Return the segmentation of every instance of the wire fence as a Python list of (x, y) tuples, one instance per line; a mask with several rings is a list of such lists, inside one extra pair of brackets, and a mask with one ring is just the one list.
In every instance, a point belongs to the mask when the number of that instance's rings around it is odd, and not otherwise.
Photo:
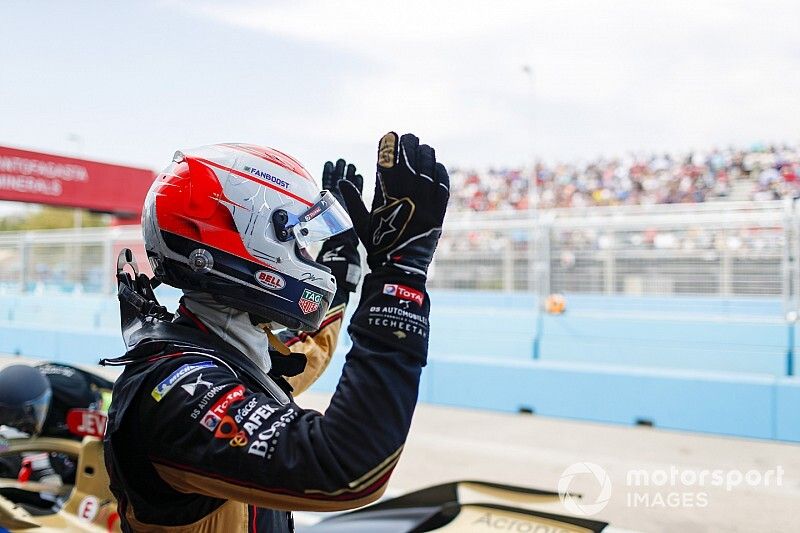
[[(572, 209), (535, 212), (450, 213), (431, 272), (430, 288), (516, 292), (648, 296), (782, 297), (787, 307), (797, 309), (800, 245), (800, 211), (793, 203), (781, 201)], [(116, 256), (124, 246), (136, 249), (141, 262), (145, 262), (139, 227), (93, 228), (91, 229), (0, 233), (0, 291), (27, 292), (55, 291), (87, 293), (110, 293), (116, 289), (113, 276)]]
[(452, 216), (448, 219), (435, 261), (431, 287), (438, 288), (476, 290), (528, 291), (544, 294), (567, 293), (641, 296), (766, 296), (791, 298), (798, 279), (797, 230), (800, 214), (793, 203), (775, 202), (746, 202), (625, 208), (621, 207), (554, 210), (516, 215), (475, 213)]

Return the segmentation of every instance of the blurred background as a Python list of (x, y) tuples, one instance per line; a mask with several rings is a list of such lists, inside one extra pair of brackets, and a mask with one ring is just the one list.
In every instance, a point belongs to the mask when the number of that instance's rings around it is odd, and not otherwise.
[[(220, 142), (243, 142), (273, 146), (298, 158), (317, 177), (325, 161), (343, 157), (371, 177), (378, 138), (387, 131), (414, 132), (433, 147), (452, 175), (451, 203), (429, 284), (433, 301), (430, 359), (420, 398), (427, 403), (794, 443), (800, 442), (800, 387), (796, 322), (800, 305), (800, 6), (795, 1), (547, 2), (226, 2), (165, 0), (121, 4), (97, 1), (2, 3), (0, 12), (0, 264), (0, 353), (83, 363), (122, 353), (113, 270), (119, 249), (132, 247), (144, 262), (138, 218), (145, 191), (176, 149)], [(343, 339), (332, 368), (315, 387), (316, 392), (332, 392), (348, 345)], [(174, 305), (178, 292), (163, 288), (161, 298)]]

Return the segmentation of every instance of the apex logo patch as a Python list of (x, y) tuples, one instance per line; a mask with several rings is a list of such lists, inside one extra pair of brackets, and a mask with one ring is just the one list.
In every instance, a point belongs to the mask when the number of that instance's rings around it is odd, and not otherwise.
[(424, 301), (424, 295), (422, 292), (406, 286), (397, 284), (385, 284), (383, 290), (383, 294), (396, 297), (402, 301), (412, 301), (421, 307)]
[(304, 292), (298, 302), (300, 308), (304, 314), (308, 314), (318, 310), (322, 298), (322, 294), (312, 291), (309, 289), (304, 289)]

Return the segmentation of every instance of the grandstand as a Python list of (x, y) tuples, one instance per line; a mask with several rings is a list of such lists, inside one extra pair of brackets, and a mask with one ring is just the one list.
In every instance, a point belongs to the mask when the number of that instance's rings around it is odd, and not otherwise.
[(800, 147), (788, 146), (755, 146), (749, 149), (726, 148), (680, 154), (632, 154), (616, 158), (601, 157), (591, 161), (553, 164), (537, 163), (533, 169), (491, 169), (485, 172), (456, 168), (451, 173), (455, 185), (452, 200), (457, 209), (483, 212), (490, 211), (525, 210), (530, 207), (549, 208), (690, 203), (730, 200), (737, 201), (754, 200), (759, 201), (798, 197), (800, 193), (798, 178), (800, 171)]

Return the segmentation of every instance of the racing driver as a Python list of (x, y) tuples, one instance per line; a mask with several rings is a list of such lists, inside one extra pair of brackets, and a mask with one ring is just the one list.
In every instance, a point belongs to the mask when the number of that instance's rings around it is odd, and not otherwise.
[[(421, 370), (427, 360), (429, 299), (425, 289), (428, 269), (439, 238), (449, 195), (449, 177), (430, 147), (413, 135), (390, 132), (379, 141), (375, 194), (370, 210), (364, 206), (355, 172), (339, 164), (321, 192), (307, 171), (293, 158), (274, 149), (238, 144), (213, 145), (176, 153), (172, 163), (156, 179), (145, 202), (142, 220), (146, 251), (156, 280), (184, 290), (184, 298), (173, 320), (147, 299), (152, 293), (145, 275), (137, 275), (135, 295), (119, 283), (126, 355), (108, 363), (126, 366), (115, 385), (105, 440), (105, 458), (124, 531), (222, 531), (292, 532), (291, 510), (330, 511), (355, 508), (379, 499), (401, 454), (416, 403)], [(292, 399), (289, 381), (294, 346), (322, 335), (339, 298), (334, 263), (358, 264), (350, 259), (314, 262), (308, 250), (324, 239), (350, 238), (355, 234), (364, 246), (370, 273), (364, 278), (359, 303), (348, 328), (352, 345), (326, 414), (300, 408)], [(285, 344), (271, 332), (282, 327), (300, 331)], [(324, 243), (331, 259), (347, 248)], [(357, 270), (346, 268), (345, 281), (357, 282)], [(326, 342), (337, 344), (334, 332)]]

